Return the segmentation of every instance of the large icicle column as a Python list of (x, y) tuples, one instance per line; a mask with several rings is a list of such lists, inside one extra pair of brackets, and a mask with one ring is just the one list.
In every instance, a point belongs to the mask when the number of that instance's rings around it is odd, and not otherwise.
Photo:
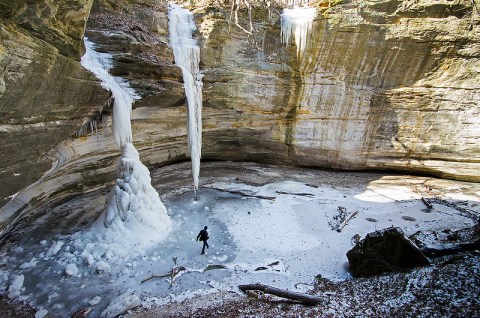
[(99, 239), (94, 244), (104, 244), (105, 249), (115, 249), (124, 253), (136, 252), (146, 249), (165, 238), (170, 228), (170, 219), (164, 206), (158, 194), (151, 184), (150, 173), (140, 160), (139, 155), (132, 143), (132, 134), (130, 116), (133, 100), (139, 98), (133, 89), (129, 87), (128, 83), (110, 75), (108, 71), (111, 66), (111, 55), (94, 51), (92, 43), (85, 39), (86, 52), (81, 61), (82, 65), (96, 75), (102, 81), (102, 86), (111, 91), (114, 99), (112, 122), (112, 127), (115, 140), (122, 150), (122, 154), (117, 169), (117, 180), (106, 202), (104, 211), (94, 224), (93, 233)]
[(282, 13), (281, 18), (281, 35), (283, 43), (288, 46), (289, 45), (291, 36), (293, 35), (297, 49), (297, 55), (298, 57), (305, 51), (307, 43), (307, 37), (312, 28), (313, 21), (316, 16), (316, 9), (307, 7), (294, 7), (293, 9), (289, 9), (285, 8)]
[(198, 188), (202, 140), (202, 75), (199, 70), (200, 53), (200, 49), (195, 39), (192, 38), (192, 34), (196, 29), (192, 12), (170, 3), (168, 16), (169, 22), (169, 32), (170, 44), (172, 47), (176, 64), (182, 69), (188, 112), (188, 139), (189, 151), (192, 163), (192, 172), (195, 192)]

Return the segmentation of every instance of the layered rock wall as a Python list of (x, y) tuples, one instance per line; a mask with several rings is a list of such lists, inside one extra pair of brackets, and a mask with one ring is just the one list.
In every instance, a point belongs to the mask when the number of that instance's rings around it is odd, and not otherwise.
[[(0, 205), (2, 209), (0, 215), (0, 228), (18, 208), (24, 209), (31, 202), (16, 202), (15, 209), (6, 212), (5, 205), (18, 192), (39, 180), (45, 172), (51, 168), (54, 160), (50, 154), (59, 143), (69, 138), (92, 116), (96, 116), (109, 99), (109, 93), (101, 88), (97, 80), (80, 66), (79, 60), (83, 52), (83, 32), (92, 1), (77, 0), (63, 1), (6, 1), (0, 1), (0, 181)], [(46, 197), (52, 194), (52, 190), (45, 192)], [(62, 182), (59, 186), (54, 192), (62, 188)]]
[[(204, 111), (203, 160), (251, 161), (342, 169), (391, 169), (472, 181), (480, 181), (480, 61), (480, 13), (471, 1), (423, 0), (417, 1), (382, 0), (378, 1), (345, 1), (331, 8), (324, 9), (325, 1), (314, 2), (319, 11), (305, 53), (297, 58), (295, 46), (285, 46), (280, 39), (280, 5), (251, 4), (250, 9), (243, 1), (238, 7), (210, 2), (191, 3), (198, 29), (195, 35), (201, 44), (201, 68), (204, 75)], [(1, 26), (0, 69), (0, 103), (2, 141), (0, 163), (2, 178), (15, 186), (0, 188), (0, 196), (5, 198), (36, 180), (54, 163), (53, 167), (38, 183), (19, 194), (15, 200), (2, 208), (2, 215), (18, 215), (18, 211), (32, 210), (35, 202), (44, 202), (102, 186), (113, 181), (114, 162), (120, 151), (113, 143), (108, 118), (108, 95), (78, 63), (82, 50), (83, 26), (90, 12), (85, 34), (96, 44), (98, 50), (111, 53), (115, 61), (110, 73), (128, 80), (143, 98), (134, 104), (132, 116), (133, 139), (143, 162), (152, 168), (187, 159), (186, 110), (181, 71), (174, 64), (172, 51), (168, 44), (167, 3), (155, 0), (117, 1), (111, 0), (81, 1), (68, 0), (63, 4), (48, 4), (45, 8), (32, 2), (0, 3), (8, 13)], [(104, 120), (97, 134), (85, 133), (85, 127), (103, 115)]]

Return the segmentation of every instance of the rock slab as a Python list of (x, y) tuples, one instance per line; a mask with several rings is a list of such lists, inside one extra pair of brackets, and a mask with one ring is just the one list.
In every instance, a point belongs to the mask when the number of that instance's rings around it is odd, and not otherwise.
[(391, 227), (387, 229), (370, 233), (362, 240), (357, 243), (347, 254), (351, 272), (353, 276), (360, 277), (365, 277), (388, 272), (402, 271), (419, 266), (428, 265), (429, 261), (417, 246), (416, 246), (408, 239), (400, 228)]

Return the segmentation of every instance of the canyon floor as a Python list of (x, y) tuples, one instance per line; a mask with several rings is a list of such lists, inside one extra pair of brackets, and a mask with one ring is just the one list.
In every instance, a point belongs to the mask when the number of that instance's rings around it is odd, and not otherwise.
[[(478, 226), (480, 211), (480, 184), (425, 177), (377, 172), (344, 172), (227, 162), (206, 162), (202, 164), (200, 188), (195, 197), (192, 190), (189, 163), (176, 164), (151, 171), (152, 183), (166, 206), (173, 225), (169, 237), (153, 249), (141, 255), (106, 261), (100, 268), (87, 263), (75, 247), (75, 240), (81, 232), (86, 231), (102, 210), (109, 188), (78, 196), (55, 206), (47, 214), (24, 219), (4, 241), (1, 248), (0, 287), (4, 316), (66, 317), (84, 308), (91, 309), (89, 317), (98, 317), (117, 296), (127, 293), (138, 296), (140, 305), (127, 313), (127, 317), (139, 317), (306, 316), (324, 317), (383, 316), (459, 316), (472, 317), (480, 314), (480, 254), (477, 250), (433, 259), (432, 265), (407, 272), (355, 279), (349, 274), (346, 252), (354, 246), (355, 239), (371, 232), (393, 226), (401, 228), (408, 236), (420, 233), (426, 244), (436, 245), (443, 236)], [(247, 297), (238, 290), (238, 284), (261, 283), (288, 290), (319, 295), (323, 299), (319, 306), (308, 307), (258, 293)], [(206, 255), (200, 255), (201, 244), (195, 241), (196, 235), (207, 224), (211, 238)], [(339, 233), (336, 229), (337, 217), (342, 210), (348, 213), (359, 211)], [(150, 277), (166, 275), (175, 267), (184, 269), (174, 277)], [(434, 209), (428, 209), (421, 198), (430, 198)]]

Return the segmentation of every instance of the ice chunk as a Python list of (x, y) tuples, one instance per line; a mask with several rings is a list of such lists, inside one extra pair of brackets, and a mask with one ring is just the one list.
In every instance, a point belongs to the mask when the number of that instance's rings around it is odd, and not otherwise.
[(53, 241), (52, 245), (51, 245), (46, 254), (46, 257), (50, 257), (56, 255), (60, 250), (64, 244), (64, 242), (62, 241)]
[(109, 270), (110, 269), (110, 265), (104, 261), (100, 260), (95, 264), (96, 270), (96, 271), (100, 273), (100, 272), (104, 272)]
[(35, 267), (37, 265), (37, 261), (35, 257), (33, 258), (32, 258), (30, 262), (26, 262), (20, 265), (20, 269), (26, 269)]
[(6, 271), (0, 270), (0, 293), (2, 293), (4, 292), (6, 288), (6, 284), (8, 280), (8, 273)]
[(95, 261), (93, 257), (90, 253), (82, 253), (82, 257), (84, 258), (86, 264), (89, 266), (93, 265), (95, 262)]
[(101, 313), (100, 317), (105, 318), (111, 318), (116, 317), (121, 314), (140, 305), (141, 303), (140, 299), (138, 295), (134, 293), (129, 292), (121, 295), (111, 301), (105, 310)]
[(101, 297), (99, 296), (95, 296), (95, 297), (91, 299), (88, 303), (92, 306), (96, 305), (101, 301)]
[(65, 268), (65, 274), (68, 276), (74, 276), (78, 274), (78, 269), (76, 265), (71, 263), (69, 264), (67, 264)]
[(11, 283), (8, 289), (8, 297), (12, 299), (16, 298), (19, 296), (20, 296), (24, 281), (24, 275), (15, 275), (13, 278)]
[(41, 318), (45, 317), (48, 313), (49, 312), (45, 309), (42, 309), (38, 311), (35, 314), (35, 318)]

